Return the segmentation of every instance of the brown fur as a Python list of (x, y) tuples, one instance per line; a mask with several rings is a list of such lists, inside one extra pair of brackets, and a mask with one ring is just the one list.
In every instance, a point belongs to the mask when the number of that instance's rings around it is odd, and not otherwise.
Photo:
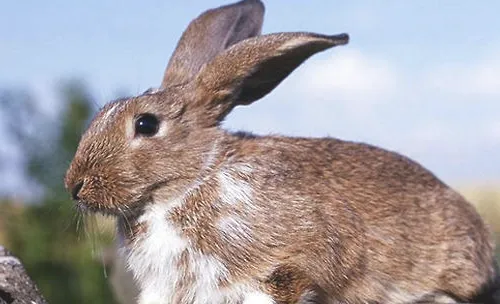
[(296, 266), (288, 265), (282, 265), (276, 268), (270, 276), (268, 276), (264, 282), (270, 294), (273, 294), (277, 304), (298, 303), (303, 297), (309, 293), (315, 293), (312, 299), (317, 300), (320, 295), (318, 290), (313, 281)]
[[(85, 208), (116, 215), (129, 230), (127, 247), (132, 250), (148, 230), (147, 225), (136, 222), (147, 205), (182, 198), (182, 203), (173, 207), (164, 220), (178, 228), (196, 251), (220, 259), (230, 275), (218, 283), (221, 289), (240, 282), (251, 282), (272, 296), (276, 303), (352, 303), (414, 301), (443, 292), (463, 301), (471, 299), (494, 278), (493, 248), (487, 228), (472, 206), (462, 197), (418, 164), (401, 155), (372, 146), (329, 138), (296, 138), (229, 133), (219, 128), (220, 122), (235, 106), (249, 104), (268, 93), (309, 56), (330, 47), (347, 43), (347, 35), (328, 36), (306, 33), (285, 33), (253, 37), (260, 32), (263, 10), (261, 2), (249, 0), (204, 13), (188, 27), (166, 71), (161, 91), (115, 102), (104, 107), (84, 134), (66, 177), (66, 187), (71, 190), (82, 181), (77, 202)], [(153, 137), (139, 137), (134, 134), (134, 121), (141, 113), (153, 113), (160, 120), (160, 131)], [(188, 271), (190, 262), (185, 252), (177, 266), (187, 274), (178, 284), (177, 300), (181, 303), (195, 279)], [(223, 220), (235, 221), (239, 228), (227, 234), (221, 227)], [(246, 23), (247, 30), (231, 33), (235, 21)], [(207, 45), (213, 45), (206, 54), (188, 53)], [(215, 28), (212, 39), (198, 39), (200, 35)], [(222, 20), (231, 24), (206, 26)], [(228, 18), (243, 5), (237, 18)]]

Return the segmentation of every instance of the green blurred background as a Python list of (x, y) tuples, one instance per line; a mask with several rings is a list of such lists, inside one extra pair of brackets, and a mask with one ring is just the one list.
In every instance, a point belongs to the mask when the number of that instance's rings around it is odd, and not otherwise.
[(62, 182), (65, 171), (75, 152), (80, 136), (88, 122), (90, 115), (95, 111), (93, 100), (85, 85), (78, 81), (67, 81), (60, 85), (59, 93), (64, 105), (63, 109), (57, 117), (43, 116), (34, 97), (24, 90), (7, 90), (0, 92), (0, 103), (7, 119), (8, 130), (25, 155), (24, 170), (34, 189), (35, 194), (28, 202), (7, 197), (0, 197), (0, 242), (22, 260), (30, 274), (39, 286), (49, 303), (113, 303), (112, 294), (107, 283), (107, 275), (103, 260), (102, 252), (112, 242), (113, 230), (110, 220), (95, 218), (83, 218), (76, 213)]

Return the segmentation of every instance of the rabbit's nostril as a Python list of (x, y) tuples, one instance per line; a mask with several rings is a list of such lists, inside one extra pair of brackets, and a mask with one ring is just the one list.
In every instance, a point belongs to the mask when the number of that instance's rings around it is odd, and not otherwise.
[(72, 189), (71, 193), (73, 201), (74, 200), (78, 200), (80, 199), (79, 194), (80, 191), (83, 186), (83, 181), (77, 183)]

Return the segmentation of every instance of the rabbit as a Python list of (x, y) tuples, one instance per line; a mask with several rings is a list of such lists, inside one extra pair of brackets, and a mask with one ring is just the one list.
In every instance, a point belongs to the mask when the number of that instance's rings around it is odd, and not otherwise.
[[(118, 234), (124, 237), (122, 251), (140, 289), (137, 303), (232, 303), (236, 304), (337, 303), (451, 303), (472, 301), (498, 285), (492, 238), (487, 227), (472, 205), (429, 171), (405, 156), (370, 145), (331, 138), (308, 138), (277, 136), (259, 136), (244, 132), (228, 132), (221, 127), (221, 122), (237, 106), (251, 104), (268, 94), (295, 69), (313, 54), (348, 43), (348, 34), (330, 35), (302, 32), (261, 34), (265, 6), (259, 0), (244, 0), (204, 12), (191, 22), (183, 34), (168, 64), (160, 87), (135, 97), (118, 100), (105, 105), (94, 118), (83, 135), (65, 177), (65, 185), (80, 211), (103, 213), (117, 218)], [(491, 296), (484, 302), (500, 303)]]

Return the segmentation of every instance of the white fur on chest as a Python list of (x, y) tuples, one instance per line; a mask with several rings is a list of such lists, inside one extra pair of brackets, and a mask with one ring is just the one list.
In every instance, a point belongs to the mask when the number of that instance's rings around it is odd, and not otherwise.
[[(139, 222), (146, 226), (146, 232), (137, 239), (130, 247), (127, 254), (128, 265), (134, 274), (140, 289), (139, 304), (156, 304), (179, 303), (205, 304), (220, 303), (240, 303), (247, 300), (250, 295), (255, 296), (256, 288), (250, 288), (250, 284), (239, 284), (223, 288), (218, 287), (220, 280), (226, 278), (228, 274), (225, 266), (217, 257), (210, 255), (205, 255), (193, 249), (188, 239), (182, 236), (179, 229), (168, 222), (169, 205), (164, 205), (156, 203), (148, 208), (143, 215), (139, 218)], [(179, 267), (181, 256), (187, 254), (189, 264), (187, 268)], [(192, 278), (189, 285), (179, 289), (179, 283), (187, 277)]]
[(132, 271), (141, 291), (139, 303), (143, 304), (156, 303), (169, 303), (174, 295), (175, 287), (183, 275), (179, 270), (178, 264), (182, 253), (187, 250), (189, 245), (187, 240), (182, 238), (178, 230), (167, 221), (167, 209), (160, 205), (153, 205), (148, 208), (143, 215), (139, 218), (139, 222), (146, 226), (146, 232), (142, 235), (138, 237), (130, 247), (128, 253), (127, 260), (129, 267)]

